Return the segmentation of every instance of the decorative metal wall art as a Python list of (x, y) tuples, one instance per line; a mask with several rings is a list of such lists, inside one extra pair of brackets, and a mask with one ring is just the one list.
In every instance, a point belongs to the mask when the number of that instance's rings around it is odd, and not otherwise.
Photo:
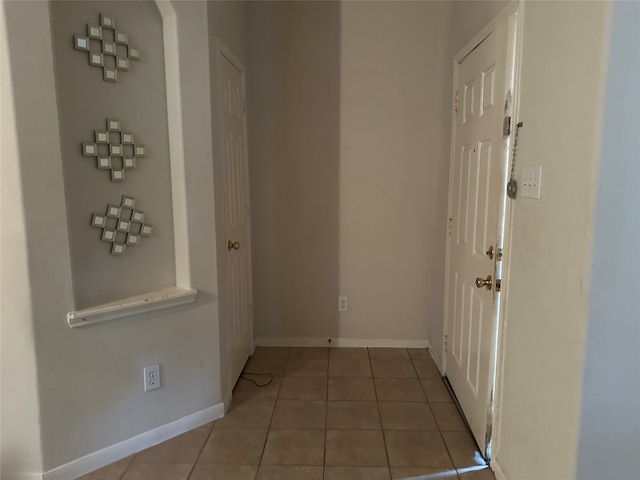
[(124, 255), (127, 246), (136, 246), (139, 244), (141, 237), (147, 237), (152, 235), (153, 230), (152, 226), (144, 222), (145, 213), (135, 209), (136, 198), (124, 195), (119, 206), (111, 204), (107, 205), (106, 214), (92, 214), (91, 226), (102, 229), (102, 235), (101, 239), (106, 242), (112, 243), (111, 255)]
[(111, 171), (111, 180), (115, 182), (120, 182), (125, 180), (125, 170), (136, 169), (136, 159), (146, 157), (147, 151), (146, 146), (135, 143), (133, 133), (122, 130), (120, 121), (113, 119), (106, 119), (106, 130), (94, 130), (94, 142), (82, 143), (82, 154), (86, 157), (95, 157), (97, 161), (97, 168)]
[(128, 34), (116, 29), (114, 17), (100, 14), (100, 25), (87, 24), (87, 36), (74, 35), (74, 49), (88, 52), (89, 64), (103, 69), (103, 81), (118, 82), (118, 71), (129, 71), (131, 60), (140, 60), (140, 49), (129, 44)]

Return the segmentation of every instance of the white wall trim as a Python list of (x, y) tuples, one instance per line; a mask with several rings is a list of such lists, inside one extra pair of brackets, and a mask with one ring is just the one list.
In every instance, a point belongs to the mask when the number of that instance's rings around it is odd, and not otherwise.
[(41, 476), (26, 476), (24, 480), (30, 479), (55, 480), (67, 480), (76, 478), (103, 467), (142, 450), (155, 445), (224, 416), (224, 403), (219, 403), (210, 407), (153, 429), (118, 443), (89, 454), (48, 471)]
[(155, 291), (111, 302), (101, 305), (67, 313), (67, 323), (72, 328), (86, 326), (106, 321), (144, 313), (157, 310), (169, 308), (194, 302), (197, 295), (197, 290), (189, 289), (185, 289), (178, 287), (172, 287)]
[(343, 338), (333, 338), (329, 344), (327, 337), (263, 337), (254, 339), (257, 346), (309, 347), (384, 347), (407, 348), (426, 348), (430, 347), (429, 341), (425, 339), (365, 339)]
[(495, 474), (496, 480), (508, 480), (506, 476), (501, 468), (499, 464), (496, 460), (492, 460), (490, 466), (494, 473)]
[(163, 39), (168, 122), (172, 201), (174, 229), (176, 285), (187, 289), (191, 288), (190, 255), (189, 246), (186, 173), (184, 138), (184, 111), (182, 103), (182, 81), (180, 67), (180, 55), (178, 35), (178, 22), (175, 10), (169, 1), (156, 0), (156, 4), (161, 15), (163, 23)]
[[(502, 290), (498, 313), (497, 349), (495, 363), (495, 378), (493, 400), (492, 452), (498, 452), (500, 448), (500, 438), (502, 411), (501, 413), (506, 344), (507, 312), (512, 247), (514, 206), (513, 201), (507, 199), (505, 203), (504, 217), (503, 248), (505, 254), (502, 261)], [(524, 32), (524, 0), (518, 0), (515, 10), (517, 17), (515, 28), (515, 45), (511, 44), (510, 49), (515, 47), (515, 52), (509, 51), (509, 55), (513, 55), (513, 85), (512, 126), (519, 122), (520, 104), (521, 75), (523, 60), (522, 56)], [(500, 471), (499, 465), (492, 458), (492, 466), (494, 462), (496, 467)], [(496, 474), (497, 480), (501, 480), (497, 472)], [(507, 164), (510, 164), (510, 157)]]
[(43, 478), (42, 474), (36, 473), (17, 473), (15, 474), (7, 474), (5, 479), (4, 475), (1, 480), (42, 480)]

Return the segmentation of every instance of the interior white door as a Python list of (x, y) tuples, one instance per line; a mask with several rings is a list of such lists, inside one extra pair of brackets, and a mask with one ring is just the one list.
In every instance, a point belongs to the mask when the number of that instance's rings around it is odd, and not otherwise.
[[(452, 178), (449, 204), (450, 222), (447, 265), (447, 308), (445, 352), (445, 371), (481, 451), (486, 453), (489, 429), (495, 362), (495, 350), (498, 294), (495, 290), (496, 257), (490, 258), (489, 249), (498, 247), (497, 241), (502, 238), (499, 219), (505, 180), (504, 169), (503, 107), (507, 90), (508, 21), (504, 21), (456, 66), (458, 99), (455, 126), (451, 172)], [(477, 286), (476, 279), (487, 280), (491, 276), (491, 288)]]
[(231, 371), (233, 383), (237, 380), (253, 348), (252, 301), (249, 193), (246, 119), (245, 73), (242, 64), (227, 51), (220, 49), (218, 54), (219, 86), (222, 105), (221, 122), (225, 179), (224, 193), (227, 242), (227, 271), (228, 289), (227, 300), (231, 339)]

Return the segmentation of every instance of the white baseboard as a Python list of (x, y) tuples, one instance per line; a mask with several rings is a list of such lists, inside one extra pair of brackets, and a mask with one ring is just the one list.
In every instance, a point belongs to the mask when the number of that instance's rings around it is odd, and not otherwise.
[(14, 474), (4, 474), (1, 480), (42, 480), (43, 478), (42, 474), (36, 473), (16, 473)]
[[(50, 470), (38, 477), (32, 477), (39, 480), (65, 480), (74, 479), (138, 452), (217, 419), (224, 415), (224, 403), (219, 403), (210, 407), (156, 428), (92, 453)], [(32, 480), (31, 477), (25, 477), (24, 480)]]
[(402, 339), (365, 339), (343, 338), (333, 338), (328, 343), (328, 338), (324, 337), (264, 337), (254, 339), (257, 346), (308, 347), (384, 347), (407, 348), (427, 348), (429, 344), (428, 340)]
[(490, 466), (494, 473), (496, 478), (496, 480), (507, 480), (507, 478), (497, 461), (493, 460), (492, 460), (490, 464)]

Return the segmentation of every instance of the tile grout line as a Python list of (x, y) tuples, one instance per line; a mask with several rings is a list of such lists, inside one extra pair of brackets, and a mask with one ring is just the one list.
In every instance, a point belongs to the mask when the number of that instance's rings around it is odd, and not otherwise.
[(122, 473), (118, 478), (117, 480), (122, 480), (126, 474), (133, 463), (135, 459), (139, 452), (135, 452), (131, 457), (131, 459)]
[[(197, 464), (203, 452), (213, 433), (216, 421), (214, 420), (213, 424), (207, 438), (202, 446), (198, 455), (186, 480), (190, 479)], [(248, 360), (243, 368), (243, 372), (246, 367)], [(275, 375), (271, 374), (273, 380), (274, 376)], [(265, 439), (265, 445), (266, 443), (266, 437)], [(256, 477), (257, 475), (257, 469), (256, 471)], [(233, 403), (233, 396), (232, 401)], [(275, 403), (274, 408), (275, 410)], [(264, 452), (264, 445), (263, 450)], [(268, 430), (267, 433), (268, 436)]]
[(371, 371), (373, 388), (380, 421), (380, 426), (383, 437), (383, 441), (385, 450), (385, 454), (387, 462), (387, 469), (389, 474), (389, 478), (392, 478), (391, 468), (388, 451), (385, 431), (382, 420), (382, 416), (380, 408), (380, 403), (378, 399), (377, 389), (373, 369), (370, 349), (367, 347), (367, 354)]
[(202, 453), (213, 433), (214, 428), (215, 424), (215, 420), (209, 432), (205, 441), (202, 446), (198, 455), (196, 458), (195, 462), (193, 464), (188, 476), (187, 475), (187, 480), (189, 480), (191, 477), (200, 457), (201, 457)]
[(285, 358), (285, 363), (280, 383), (278, 387), (275, 399), (271, 416), (267, 430), (264, 443), (258, 464), (258, 467), (256, 471), (256, 480), (260, 472), (265, 451), (271, 429), (271, 427), (275, 413), (275, 409), (278, 401), (283, 382), (286, 376), (286, 369), (291, 353), (291, 347), (288, 347), (287, 352), (287, 356), (283, 358)]
[[(441, 439), (449, 457), (454, 470), (456, 479), (460, 480), (459, 472), (454, 463), (449, 447), (446, 442), (443, 435), (443, 431), (436, 419), (433, 409), (433, 403), (443, 403), (441, 402), (431, 402), (425, 388), (415, 363), (425, 360), (421, 358), (414, 358), (409, 354), (408, 356), (422, 391), (425, 397), (428, 408), (434, 418)], [(326, 387), (324, 399), (325, 406), (324, 427), (323, 471), (322, 478), (325, 479), (327, 475), (327, 456), (326, 458), (327, 446), (328, 412), (330, 369), (330, 365), (331, 355), (329, 350), (326, 357), (326, 370), (325, 385)], [(385, 453), (387, 460), (387, 471), (391, 476), (391, 468), (386, 439), (386, 433), (383, 427), (379, 395), (377, 391), (376, 379), (373, 374), (372, 357), (370, 349), (367, 347), (367, 360), (371, 370), (371, 379), (374, 389), (374, 398), (378, 411), (381, 425), (380, 430), (383, 434), (383, 440), (385, 444)], [(276, 390), (273, 407), (262, 450), (256, 470), (255, 476), (251, 476), (254, 480), (258, 477), (264, 455), (269, 434), (271, 430), (277, 403), (281, 398), (282, 380)], [(215, 420), (195, 460), (191, 465), (191, 468), (185, 480), (191, 479), (203, 451), (207, 444), (210, 440), (213, 433)], [(130, 470), (140, 452), (137, 452), (131, 456), (131, 459), (118, 479), (122, 480)], [(286, 357), (280, 357), (285, 359), (285, 371), (289, 359), (298, 357), (293, 356), (291, 348), (288, 347)], [(284, 371), (281, 379), (286, 378)], [(425, 377), (424, 380), (430, 380), (430, 377)], [(307, 375), (305, 375), (296, 378), (303, 378)], [(293, 465), (281, 465), (290, 467)], [(353, 400), (342, 400), (348, 402)], [(388, 359), (377, 359), (380, 360), (390, 360)], [(357, 468), (367, 468), (363, 466)], [(408, 353), (407, 349), (404, 350)]]
[(413, 365), (413, 369), (415, 370), (418, 377), (418, 381), (427, 400), (427, 404), (429, 408), (429, 410), (433, 416), (433, 420), (438, 428), (438, 433), (446, 451), (449, 456), (449, 460), (451, 460), (451, 464), (453, 469), (456, 473), (456, 477), (458, 480), (461, 478), (458, 474), (458, 470), (456, 467), (448, 445), (444, 438), (444, 435), (442, 435), (442, 429), (440, 428), (440, 424), (437, 419), (435, 413), (433, 413), (433, 408), (431, 408), (431, 403), (422, 383), (422, 378), (418, 372), (413, 357), (412, 359), (410, 354), (409, 356), (411, 359), (411, 365)]
[[(454, 463), (449, 446), (447, 444), (443, 435), (443, 431), (435, 417), (432, 403), (443, 403), (430, 401), (415, 363), (424, 360), (419, 358), (415, 359), (409, 355), (411, 364), (426, 400), (430, 412), (434, 418), (438, 432), (449, 457), (452, 467), (455, 472), (455, 478), (460, 480), (459, 472)], [(323, 464), (322, 478), (327, 479), (327, 440), (328, 418), (328, 410), (330, 374), (330, 364), (331, 356), (329, 350), (326, 357), (326, 370), (325, 385), (326, 387), (324, 399), (325, 406), (324, 425)], [(380, 421), (380, 430), (383, 435), (387, 465), (386, 467), (391, 479), (391, 468), (386, 439), (386, 432), (383, 426), (379, 395), (377, 392), (376, 378), (373, 373), (372, 358), (370, 349), (366, 348), (368, 364), (371, 370), (371, 379), (373, 386), (374, 396)], [(283, 380), (287, 378), (283, 372), (282, 379), (277, 388), (270, 419), (255, 475), (253, 479), (259, 478), (260, 470), (266, 449), (267, 442), (272, 428), (273, 421), (275, 414), (275, 408), (280, 398)], [(191, 465), (191, 468), (185, 480), (191, 479), (204, 449), (210, 440), (214, 430), (215, 420), (195, 460)], [(140, 452), (137, 452), (131, 456), (131, 459), (118, 479), (122, 480), (130, 470)], [(286, 357), (280, 357), (285, 359), (285, 372), (289, 359), (297, 357), (292, 356), (292, 349), (288, 348)], [(355, 400), (338, 400), (338, 402), (349, 402)], [(358, 430), (373, 430), (371, 429), (355, 429)], [(307, 376), (301, 376), (296, 378), (302, 378)], [(281, 465), (290, 467), (293, 465)], [(364, 466), (357, 468), (368, 468)], [(378, 359), (383, 361), (388, 359)], [(424, 379), (430, 379), (430, 376)], [(404, 350), (408, 353), (407, 349)]]
[(427, 400), (427, 404), (436, 424), (441, 439), (449, 457), (453, 469), (456, 473), (456, 478), (459, 479), (458, 471), (454, 464), (452, 456), (448, 446), (443, 435), (439, 422), (437, 420), (432, 408), (427, 394), (421, 381), (420, 382), (421, 378), (418, 372), (414, 362), (414, 358), (411, 358), (411, 362), (414, 369), (418, 378), (419, 382)]
[(323, 454), (323, 465), (322, 476), (323, 480), (325, 480), (326, 475), (327, 459), (327, 437), (328, 415), (328, 408), (329, 386), (330, 362), (330, 349), (327, 349), (327, 372), (326, 383), (325, 406), (325, 422), (324, 431)]

